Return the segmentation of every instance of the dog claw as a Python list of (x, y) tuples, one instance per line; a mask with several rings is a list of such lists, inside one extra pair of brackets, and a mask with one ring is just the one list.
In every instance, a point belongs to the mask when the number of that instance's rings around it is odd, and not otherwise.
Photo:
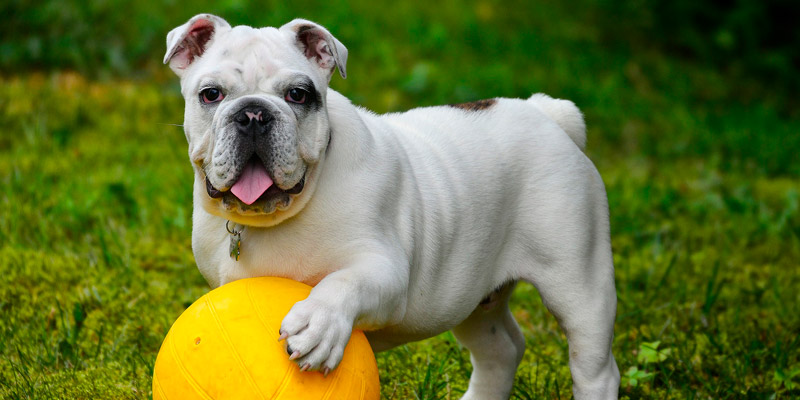
[(312, 366), (308, 363), (306, 363), (306, 365), (305, 363), (301, 369), (301, 371), (306, 371)]
[(295, 351), (290, 355), (289, 360), (294, 360), (300, 357), (301, 355), (301, 353), (299, 351)]
[(281, 333), (278, 339), (278, 341), (282, 341), (288, 338), (289, 335), (286, 333)]
[(327, 377), (330, 372), (330, 368), (329, 367), (325, 367), (323, 370), (323, 373), (324, 377)]

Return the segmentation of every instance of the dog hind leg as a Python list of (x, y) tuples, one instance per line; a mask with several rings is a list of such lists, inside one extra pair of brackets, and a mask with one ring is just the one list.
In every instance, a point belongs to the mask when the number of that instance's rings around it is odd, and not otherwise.
[(508, 307), (508, 300), (514, 288), (515, 283), (508, 283), (491, 295), (487, 304), (479, 305), (467, 319), (452, 330), (460, 343), (469, 350), (473, 369), (468, 389), (461, 400), (506, 400), (510, 396), (517, 367), (522, 359), (525, 348), (524, 338)]
[(569, 364), (573, 382), (573, 394), (575, 399), (616, 399), (620, 378), (619, 371), (611, 351), (617, 299), (615, 289), (612, 257), (607, 235), (602, 233), (603, 223), (593, 239), (568, 241), (577, 245), (566, 249), (565, 254), (583, 254), (582, 257), (561, 257), (546, 267), (532, 268), (521, 278), (533, 284), (539, 292), (544, 304), (557, 320), (568, 341)]
[[(616, 302), (613, 285), (603, 285), (606, 290), (598, 291), (576, 285), (571, 288), (565, 288), (563, 284), (550, 287), (540, 281), (537, 286), (546, 306), (556, 318), (567, 338), (569, 353), (569, 364), (573, 382), (573, 395), (575, 399), (616, 399), (620, 378), (619, 372), (611, 350), (613, 336), (614, 314), (615, 307), (611, 306)], [(559, 290), (559, 295), (553, 295), (553, 290)], [(570, 293), (565, 298), (564, 293)]]

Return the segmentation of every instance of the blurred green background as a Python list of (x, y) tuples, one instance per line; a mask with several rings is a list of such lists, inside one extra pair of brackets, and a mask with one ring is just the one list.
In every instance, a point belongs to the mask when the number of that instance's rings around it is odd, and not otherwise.
[[(208, 288), (195, 267), (191, 252), (191, 170), (181, 129), (183, 104), (176, 77), (162, 63), (166, 33), (199, 12), (212, 12), (235, 24), (278, 26), (300, 16), (323, 24), (349, 48), (347, 81), (334, 76), (330, 86), (377, 113), (492, 97), (526, 97), (537, 91), (572, 100), (586, 113), (589, 155), (603, 175), (609, 196), (619, 304), (614, 351), (623, 376), (620, 395), (631, 398), (797, 398), (800, 394), (800, 316), (800, 101), (800, 30), (794, 28), (800, 12), (793, 1), (577, 0), (568, 3), (494, 0), (425, 2), (341, 1), (33, 1), (5, 0), (0, 6), (0, 177), (0, 398), (149, 398), (153, 361), (172, 320)], [(448, 334), (378, 355), (384, 399), (451, 399), (463, 393), (470, 370), (468, 353)], [(570, 398), (566, 340), (530, 285), (519, 286), (512, 306), (529, 344), (513, 398)]]

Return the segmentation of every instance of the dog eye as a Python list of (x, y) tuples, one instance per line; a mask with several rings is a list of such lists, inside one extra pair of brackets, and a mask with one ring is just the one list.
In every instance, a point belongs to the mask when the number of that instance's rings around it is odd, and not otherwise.
[(216, 88), (205, 88), (200, 93), (200, 100), (205, 104), (210, 104), (218, 102), (224, 99), (224, 96), (220, 90)]
[(305, 104), (307, 97), (307, 91), (303, 89), (297, 88), (293, 88), (288, 91), (285, 97), (285, 101), (300, 104)]

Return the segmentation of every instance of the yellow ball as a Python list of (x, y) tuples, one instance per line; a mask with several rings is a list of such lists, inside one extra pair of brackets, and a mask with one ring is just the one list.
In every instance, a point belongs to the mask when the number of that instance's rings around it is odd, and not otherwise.
[(170, 329), (161, 347), (154, 367), (153, 384), (153, 398), (157, 400), (221, 399), (324, 400), (355, 399), (366, 400), (379, 399), (379, 380), (375, 357), (363, 332), (355, 331), (346, 347), (342, 363), (325, 378), (321, 372), (304, 372), (293, 362), (288, 359), (285, 342), (277, 342), (281, 321), (295, 303), (306, 298), (312, 288), (302, 283), (282, 278), (264, 277), (240, 280), (227, 284), (204, 295), (182, 313)]

